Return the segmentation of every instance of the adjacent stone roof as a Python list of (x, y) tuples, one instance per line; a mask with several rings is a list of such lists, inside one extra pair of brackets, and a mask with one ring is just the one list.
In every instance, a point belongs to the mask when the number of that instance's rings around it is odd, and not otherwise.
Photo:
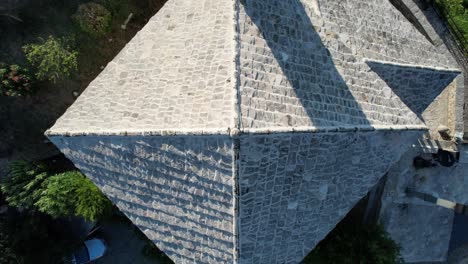
[(105, 69), (49, 131), (50, 134), (113, 134), (174, 131), (184, 134), (196, 131), (227, 131), (232, 128), (249, 129), (289, 128), (294, 127), (310, 128), (331, 127), (424, 125), (416, 113), (408, 108), (408, 102), (369, 64), (373, 61), (396, 69), (408, 79), (415, 80), (428, 77), (422, 68), (429, 68), (432, 80), (439, 80), (425, 88), (430, 94), (421, 94), (431, 101), (458, 73), (451, 71), (457, 66), (444, 47), (435, 47), (395, 8), (387, 1), (320, 1), (319, 5), (313, 1), (248, 1), (238, 4), (233, 0), (171, 0), (162, 9)]

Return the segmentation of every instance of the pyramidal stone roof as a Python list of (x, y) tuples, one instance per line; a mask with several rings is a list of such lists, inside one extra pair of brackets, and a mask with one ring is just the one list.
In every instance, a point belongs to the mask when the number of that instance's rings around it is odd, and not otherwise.
[(177, 263), (298, 263), (316, 246), (387, 171), (426, 129), (421, 115), (428, 106), (458, 75), (457, 65), (445, 47), (434, 47), (388, 0), (169, 0), (165, 5), (88, 87), (76, 101), (46, 134), (74, 164), (94, 182), (138, 227)]

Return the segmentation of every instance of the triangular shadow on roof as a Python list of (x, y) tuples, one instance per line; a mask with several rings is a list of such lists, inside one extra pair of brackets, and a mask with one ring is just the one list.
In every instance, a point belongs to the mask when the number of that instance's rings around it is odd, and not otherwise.
[(427, 108), (442, 92), (450, 83), (452, 83), (459, 73), (454, 71), (442, 70), (412, 66), (401, 65), (372, 61), (366, 61), (367, 65), (377, 74), (400, 99), (403, 103), (422, 119), (422, 114)]

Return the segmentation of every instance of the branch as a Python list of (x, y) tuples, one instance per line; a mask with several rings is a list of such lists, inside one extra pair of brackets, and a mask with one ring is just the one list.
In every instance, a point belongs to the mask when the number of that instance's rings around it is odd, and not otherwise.
[(13, 19), (19, 22), (23, 22), (23, 20), (18, 17), (11, 14), (0, 14), (0, 16), (5, 16)]

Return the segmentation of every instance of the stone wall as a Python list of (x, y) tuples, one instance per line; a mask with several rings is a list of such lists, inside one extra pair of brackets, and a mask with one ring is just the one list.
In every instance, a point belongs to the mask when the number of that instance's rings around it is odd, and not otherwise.
[(226, 137), (124, 137), (106, 136), (96, 137), (86, 136), (84, 137), (51, 137), (52, 142), (58, 146), (64, 154), (112, 200), (114, 204), (162, 250), (176, 263), (232, 263), (234, 248), (234, 223), (232, 163), (233, 154), (231, 140)]
[(239, 263), (246, 264), (298, 263), (317, 245), (370, 189), (400, 157), (417, 138), (421, 132), (378, 131), (374, 132), (348, 133), (333, 133), (260, 135), (244, 136), (240, 139), (240, 161), (239, 182), (240, 187), (239, 214)]

